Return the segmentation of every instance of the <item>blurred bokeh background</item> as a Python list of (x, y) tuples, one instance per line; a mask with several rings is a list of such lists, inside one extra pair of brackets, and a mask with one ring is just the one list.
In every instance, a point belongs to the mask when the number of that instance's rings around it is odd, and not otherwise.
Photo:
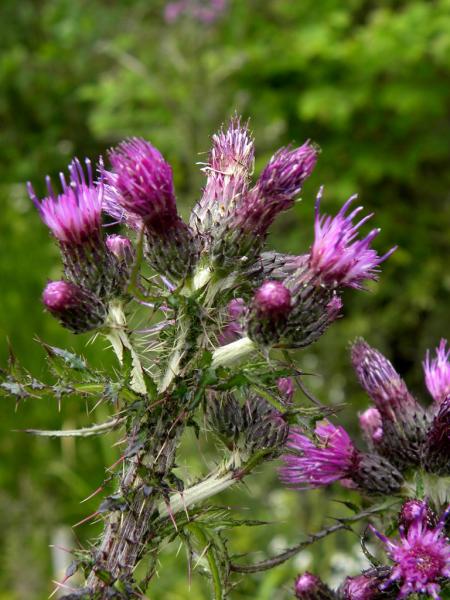
[[(450, 178), (448, 172), (450, 128), (450, 0), (301, 0), (242, 0), (165, 2), (161, 0), (1, 0), (0, 11), (0, 355), (2, 364), (7, 360), (7, 337), (24, 366), (45, 379), (44, 353), (35, 338), (82, 352), (95, 364), (111, 368), (113, 361), (101, 341), (84, 348), (89, 337), (69, 335), (41, 309), (40, 296), (45, 280), (59, 274), (58, 252), (26, 195), (24, 182), (31, 179), (41, 191), (45, 174), (56, 175), (74, 156), (95, 158), (125, 136), (140, 135), (152, 141), (173, 165), (181, 210), (186, 215), (203, 184), (198, 162), (205, 162), (211, 134), (236, 111), (250, 120), (257, 146), (257, 173), (279, 145), (312, 139), (322, 148), (319, 163), (303, 194), (303, 201), (276, 222), (269, 244), (282, 252), (306, 252), (312, 238), (313, 202), (319, 184), (326, 184), (323, 210), (334, 211), (355, 191), (382, 231), (375, 244), (381, 253), (398, 243), (399, 248), (384, 267), (380, 282), (364, 293), (347, 293), (344, 317), (317, 344), (297, 355), (300, 366), (313, 374), (308, 383), (323, 403), (347, 404), (340, 416), (354, 432), (357, 411), (368, 403), (357, 386), (349, 364), (348, 343), (360, 334), (391, 357), (415, 394), (427, 401), (420, 368), (424, 352), (449, 333)], [(98, 500), (79, 503), (102, 482), (105, 467), (118, 457), (113, 438), (61, 442), (34, 438), (12, 431), (26, 427), (47, 428), (73, 427), (105, 418), (111, 408), (103, 405), (87, 418), (85, 402), (67, 401), (59, 413), (55, 399), (23, 402), (16, 411), (13, 401), (2, 400), (0, 447), (0, 600), (41, 600), (48, 596), (63, 556), (49, 546), (83, 543), (99, 531), (98, 525), (71, 526), (97, 508)], [(298, 493), (282, 490), (272, 464), (242, 488), (220, 500), (231, 503), (238, 513), (275, 522), (266, 528), (235, 530), (229, 542), (234, 552), (274, 551), (323, 526), (324, 516), (346, 512), (333, 500), (350, 498), (345, 491)], [(317, 571), (334, 584), (342, 571), (358, 571), (357, 537), (347, 534), (327, 539), (266, 576), (245, 577), (232, 597), (265, 599), (288, 598), (291, 580), (301, 567)], [(155, 600), (208, 599), (208, 588), (198, 576), (190, 581), (183, 552), (176, 558), (176, 546), (165, 551), (157, 581), (149, 597)], [(194, 440), (186, 439), (181, 471), (206, 469)]]

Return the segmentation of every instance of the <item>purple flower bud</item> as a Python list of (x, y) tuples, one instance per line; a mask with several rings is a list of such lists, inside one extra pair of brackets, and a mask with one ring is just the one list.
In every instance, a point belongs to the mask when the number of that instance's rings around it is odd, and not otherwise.
[(52, 187), (50, 178), (46, 177), (48, 196), (39, 201), (34, 192), (32, 185), (28, 183), (28, 194), (38, 209), (43, 221), (49, 228), (57, 240), (62, 244), (76, 246), (91, 242), (97, 243), (101, 236), (101, 215), (103, 192), (103, 185), (93, 185), (91, 162), (86, 158), (87, 174), (86, 178), (79, 159), (74, 159), (69, 167), (70, 179), (68, 184), (62, 172), (60, 175), (62, 194), (56, 195)]
[(335, 426), (325, 420), (315, 426), (315, 441), (312, 441), (298, 429), (291, 429), (287, 444), (290, 453), (283, 456), (285, 466), (280, 469), (281, 480), (288, 485), (303, 489), (318, 487), (330, 484), (349, 475), (354, 468), (358, 461), (358, 453), (346, 431), (340, 426)]
[[(252, 453), (258, 450), (273, 450), (266, 458), (274, 458), (279, 456), (288, 436), (289, 430), (289, 426), (281, 414), (273, 410), (269, 410), (267, 413), (258, 415), (252, 422), (247, 424), (244, 447), (248, 451)], [(245, 414), (246, 408), (243, 409)]]
[(118, 261), (127, 263), (128, 265), (133, 263), (135, 254), (133, 246), (131, 242), (127, 237), (119, 235), (109, 235), (106, 239), (106, 245), (109, 251), (116, 257)]
[(365, 439), (370, 449), (373, 449), (382, 439), (383, 435), (382, 420), (379, 411), (375, 408), (371, 407), (359, 415), (359, 423)]
[(450, 475), (450, 395), (439, 405), (439, 409), (433, 420), (428, 432), (424, 445), (422, 457), (422, 464), (426, 470), (441, 476), (446, 476)]
[(392, 461), (394, 465), (403, 468), (410, 465), (417, 465), (420, 460), (420, 447), (427, 434), (428, 424), (428, 419), (424, 410), (416, 401), (409, 392), (405, 383), (389, 361), (378, 351), (361, 339), (352, 346), (352, 362), (360, 383), (375, 403), (381, 417), (382, 425), (382, 437), (378, 441), (377, 450)]
[(214, 433), (229, 439), (236, 441), (244, 426), (244, 419), (240, 404), (232, 393), (227, 393), (219, 394), (210, 390), (207, 395), (206, 410), (206, 422)]
[(228, 308), (228, 322), (219, 335), (218, 340), (220, 345), (226, 345), (236, 340), (242, 336), (243, 331), (241, 321), (246, 311), (246, 306), (244, 301), (241, 297), (230, 301)]
[(305, 572), (297, 577), (294, 588), (296, 598), (300, 600), (330, 600), (337, 597), (335, 593), (318, 577), (308, 572)]
[(254, 302), (259, 312), (266, 315), (285, 315), (289, 313), (291, 309), (291, 295), (289, 291), (282, 283), (275, 281), (266, 281), (257, 291), (254, 297)]
[(49, 312), (60, 321), (63, 326), (74, 333), (81, 333), (99, 328), (104, 324), (107, 314), (107, 310), (103, 302), (92, 293), (87, 290), (81, 288), (70, 282), (64, 281), (54, 281), (47, 284), (42, 297), (44, 305)]
[(232, 226), (251, 236), (254, 241), (260, 236), (263, 240), (269, 227), (279, 213), (291, 207), (302, 188), (304, 182), (311, 173), (317, 160), (317, 149), (307, 142), (300, 147), (295, 149), (287, 148), (281, 148), (271, 159), (262, 172), (255, 186), (242, 200), (236, 208), (235, 212), (232, 216)]
[(404, 598), (412, 594), (425, 594), (438, 599), (442, 578), (450, 578), (450, 544), (448, 539), (444, 534), (444, 529), (450, 506), (435, 527), (429, 527), (422, 514), (418, 515), (406, 531), (401, 529), (399, 539), (391, 540), (371, 526), (372, 530), (383, 543), (389, 556), (394, 563), (389, 579), (380, 588), (385, 589), (394, 583), (400, 586), (399, 598)]
[(289, 377), (278, 378), (277, 384), (278, 390), (283, 400), (287, 404), (292, 404), (293, 398), (295, 392), (294, 383), (293, 379)]
[(314, 442), (298, 430), (292, 429), (287, 444), (290, 453), (283, 456), (285, 466), (280, 469), (280, 477), (283, 482), (299, 489), (306, 489), (328, 485), (339, 480), (350, 480), (360, 489), (369, 494), (389, 494), (398, 492), (403, 483), (403, 479), (400, 474), (393, 466), (380, 456), (361, 453), (356, 449), (346, 431), (341, 426), (337, 427), (326, 421), (316, 425)]
[(250, 309), (247, 324), (247, 329), (249, 337), (258, 343), (265, 345), (270, 345), (275, 343), (279, 340), (286, 325), (288, 316), (292, 308), (291, 292), (280, 282), (276, 281), (265, 281), (255, 294)]
[(377, 280), (377, 267), (394, 252), (395, 247), (381, 257), (371, 247), (372, 240), (379, 234), (379, 229), (372, 230), (365, 238), (358, 240), (357, 237), (359, 228), (373, 215), (366, 216), (354, 225), (353, 220), (363, 207), (358, 207), (348, 215), (345, 215), (356, 196), (352, 196), (343, 206), (337, 215), (333, 217), (320, 215), (319, 211), (322, 192), (322, 187), (317, 197), (316, 206), (315, 229), (315, 238), (311, 251), (310, 265), (312, 270), (323, 283), (336, 287), (343, 286), (347, 287), (362, 288), (364, 281), (369, 279)]
[(211, 138), (213, 143), (209, 159), (209, 163), (203, 170), (207, 175), (207, 182), (202, 198), (194, 208), (191, 215), (191, 223), (200, 233), (208, 233), (214, 228), (221, 230), (223, 223), (228, 220), (238, 201), (248, 189), (249, 179), (253, 170), (254, 158), (254, 144), (247, 125), (242, 125), (240, 119), (236, 117), (230, 120), (227, 130), (222, 129)]
[(378, 598), (382, 599), (383, 595), (379, 588), (381, 582), (379, 578), (362, 574), (354, 577), (347, 577), (344, 582), (342, 588), (342, 595), (345, 600), (374, 600)]
[(404, 502), (400, 510), (398, 519), (399, 525), (406, 532), (411, 525), (418, 519), (425, 519), (425, 524), (428, 528), (432, 528), (436, 526), (437, 519), (435, 514), (426, 501), (416, 499), (412, 499)]
[(441, 339), (439, 347), (435, 351), (436, 355), (434, 359), (430, 359), (430, 353), (428, 349), (425, 360), (423, 364), (426, 385), (431, 395), (437, 403), (442, 402), (450, 393), (450, 349), (447, 349), (447, 340)]

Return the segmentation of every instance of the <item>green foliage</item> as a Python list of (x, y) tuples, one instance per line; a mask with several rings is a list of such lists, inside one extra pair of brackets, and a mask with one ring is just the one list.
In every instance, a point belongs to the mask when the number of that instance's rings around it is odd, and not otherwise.
[[(210, 134), (235, 110), (249, 117), (259, 145), (258, 170), (276, 145), (311, 138), (322, 148), (319, 164), (296, 209), (296, 219), (282, 218), (273, 230), (273, 242), (280, 251), (301, 252), (311, 240), (312, 200), (319, 183), (328, 182), (323, 209), (331, 212), (351, 193), (358, 191), (365, 205), (376, 212), (376, 225), (382, 227), (379, 248), (400, 247), (384, 268), (380, 284), (374, 285), (371, 294), (348, 296), (344, 317), (317, 345), (298, 357), (303, 370), (322, 373), (307, 382), (326, 403), (352, 402), (348, 415), (365, 402), (352, 381), (346, 350), (347, 340), (362, 334), (389, 354), (413, 388), (422, 395), (420, 365), (425, 349), (436, 344), (448, 316), (449, 275), (447, 270), (450, 216), (448, 161), (449, 120), (450, 4), (448, 0), (323, 1), (257, 0), (231, 2), (229, 12), (210, 28), (185, 19), (169, 26), (162, 20), (163, 1), (129, 0), (118, 3), (59, 0), (4, 0), (0, 7), (0, 137), (0, 199), (3, 217), (0, 221), (0, 357), (4, 368), (8, 358), (7, 335), (25, 370), (39, 374), (43, 369), (42, 348), (32, 338), (46, 339), (58, 384), (30, 377), (25, 387), (10, 375), (0, 385), (19, 399), (18, 413), (12, 400), (3, 400), (0, 479), (1, 551), (6, 558), (0, 579), (1, 599), (46, 598), (54, 574), (48, 547), (48, 532), (78, 522), (99, 506), (95, 498), (77, 507), (77, 500), (89, 496), (104, 478), (103, 466), (118, 459), (110, 440), (37, 440), (11, 431), (33, 427), (47, 429), (77, 428), (107, 421), (112, 411), (101, 404), (91, 415), (85, 415), (85, 395), (62, 376), (66, 365), (84, 370), (86, 360), (77, 358), (89, 337), (68, 335), (43, 312), (38, 298), (47, 278), (58, 276), (57, 252), (26, 197), (23, 182), (30, 179), (42, 190), (44, 174), (63, 170), (73, 155), (94, 157), (126, 135), (144, 135), (153, 141), (172, 162), (182, 209), (198, 196), (202, 178), (192, 156), (204, 163)], [(286, 523), (276, 530), (288, 544), (296, 542), (301, 532), (322, 527), (314, 512), (316, 498), (337, 515), (326, 492), (300, 496), (279, 490), (268, 468), (252, 503), (245, 494), (240, 501), (261, 519), (273, 520), (272, 512), (282, 511)], [(235, 598), (275, 598), (275, 590), (295, 575), (296, 565), (274, 571), (270, 578), (245, 581)], [(185, 599), (187, 575), (169, 554), (164, 560), (178, 577), (158, 582), (154, 598)], [(233, 550), (245, 552), (269, 546), (268, 534), (244, 528), (233, 537)], [(102, 364), (97, 340), (84, 352), (93, 372), (92, 385), (102, 385), (95, 377), (96, 368), (117, 369), (117, 365)], [(339, 547), (351, 548), (354, 540), (349, 536), (324, 542), (320, 550), (330, 555)], [(117, 386), (102, 391), (111, 403), (124, 388), (119, 380)], [(263, 375), (239, 372), (236, 376), (243, 386)], [(190, 464), (198, 463), (195, 440), (186, 445)], [(59, 384), (60, 414), (47, 388)], [(257, 499), (278, 490), (279, 498), (262, 507)], [(191, 597), (208, 598), (208, 590), (194, 583)], [(53, 346), (74, 348), (74, 355), (61, 355)], [(82, 542), (93, 533), (90, 525), (79, 533)], [(319, 566), (321, 554), (312, 549), (312, 562)], [(337, 492), (346, 503), (352, 502), (351, 494)], [(27, 570), (17, 569), (26, 560)]]

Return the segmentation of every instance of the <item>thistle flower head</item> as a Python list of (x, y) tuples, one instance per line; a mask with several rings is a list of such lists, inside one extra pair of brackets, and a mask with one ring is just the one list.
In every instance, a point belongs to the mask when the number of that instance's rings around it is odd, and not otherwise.
[(261, 345), (271, 345), (277, 342), (280, 338), (287, 323), (288, 316), (292, 309), (292, 300), (290, 291), (279, 281), (268, 280), (264, 282), (256, 292), (253, 298), (250, 308), (247, 321), (247, 332), (250, 338)]
[(247, 125), (242, 123), (238, 117), (234, 117), (230, 121), (228, 126), (212, 136), (212, 147), (209, 157), (209, 163), (202, 170), (207, 176), (207, 181), (202, 198), (194, 208), (191, 215), (191, 224), (195, 226), (200, 233), (210, 232), (213, 227), (221, 227), (235, 208), (237, 202), (247, 190), (254, 163), (254, 143)]
[(316, 424), (314, 442), (297, 429), (291, 429), (287, 444), (290, 453), (283, 456), (284, 466), (280, 470), (281, 481), (289, 485), (304, 488), (311, 488), (323, 486), (348, 476), (355, 464), (357, 457), (357, 452), (349, 436), (341, 426), (335, 426), (326, 421)]
[(335, 597), (335, 595), (321, 579), (309, 572), (305, 572), (297, 577), (295, 582), (294, 589), (295, 597), (300, 600), (327, 600)]
[(219, 335), (218, 340), (221, 346), (232, 342), (241, 337), (243, 332), (241, 320), (246, 311), (246, 306), (245, 301), (241, 298), (237, 298), (230, 301), (227, 308), (228, 316), (228, 322)]
[(316, 163), (318, 150), (307, 142), (298, 148), (281, 148), (271, 159), (262, 172), (254, 188), (243, 197), (232, 218), (231, 226), (238, 227), (250, 234), (264, 236), (277, 215), (292, 206), (296, 197), (302, 188), (304, 182), (311, 173)]
[[(164, 159), (160, 152), (148, 142), (140, 138), (132, 138), (121, 143), (109, 152), (109, 157), (113, 170), (108, 171), (101, 167), (101, 173), (106, 185), (104, 210), (116, 218), (120, 215), (132, 226), (137, 224), (136, 217), (143, 220), (148, 226), (165, 227), (173, 220), (178, 218), (171, 167)], [(131, 220), (127, 217), (131, 214)]]
[(380, 229), (373, 229), (364, 239), (357, 239), (360, 227), (370, 219), (372, 215), (368, 215), (355, 224), (353, 222), (355, 218), (364, 208), (359, 207), (347, 214), (351, 204), (357, 196), (352, 196), (343, 206), (335, 217), (321, 215), (319, 211), (322, 192), (322, 187), (317, 197), (315, 223), (315, 238), (311, 250), (310, 266), (313, 272), (327, 285), (351, 287), (361, 289), (365, 280), (377, 280), (377, 267), (394, 252), (395, 248), (380, 257), (371, 246), (373, 240), (379, 233)]
[(48, 283), (42, 295), (42, 300), (45, 307), (52, 315), (60, 321), (62, 325), (74, 333), (80, 333), (92, 330), (101, 327), (106, 319), (107, 311), (103, 302), (92, 293), (68, 281), (54, 281)]
[(371, 407), (359, 415), (359, 423), (362, 431), (366, 439), (370, 445), (376, 444), (378, 442), (382, 439), (383, 435), (382, 421), (380, 413), (376, 408)]
[(99, 239), (101, 235), (101, 216), (103, 192), (102, 184), (93, 185), (91, 162), (86, 158), (87, 177), (79, 160), (75, 158), (69, 166), (69, 182), (67, 182), (64, 174), (60, 174), (62, 194), (55, 194), (49, 177), (46, 178), (48, 196), (39, 201), (30, 182), (27, 186), (29, 195), (38, 209), (43, 222), (47, 225), (57, 240), (63, 244), (71, 246), (78, 246), (90, 241)]
[(394, 564), (390, 577), (382, 587), (386, 588), (395, 581), (400, 585), (400, 592), (398, 598), (404, 598), (411, 594), (426, 594), (439, 599), (440, 583), (441, 578), (450, 578), (450, 542), (443, 532), (449, 509), (444, 513), (436, 527), (429, 528), (423, 515), (424, 507), (421, 511), (410, 525), (407, 531), (401, 528), (399, 540), (391, 540), (371, 526), (372, 531), (383, 541), (387, 552)]
[(450, 476), (450, 395), (438, 405), (438, 409), (428, 430), (423, 449), (422, 456), (422, 463), (426, 470), (441, 476)]
[(435, 357), (431, 359), (429, 350), (427, 351), (425, 360), (423, 364), (426, 385), (433, 399), (438, 403), (442, 402), (450, 393), (450, 348), (447, 350), (447, 340), (441, 339), (440, 343), (435, 352)]

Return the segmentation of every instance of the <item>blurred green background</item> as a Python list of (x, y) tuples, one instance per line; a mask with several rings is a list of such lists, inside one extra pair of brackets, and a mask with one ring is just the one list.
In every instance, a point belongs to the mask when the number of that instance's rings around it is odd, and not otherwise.
[[(88, 337), (73, 337), (43, 312), (39, 297), (46, 279), (59, 275), (58, 252), (26, 195), (24, 182), (31, 179), (41, 191), (44, 177), (65, 168), (73, 155), (94, 158), (127, 135), (142, 135), (152, 141), (173, 164), (180, 207), (186, 215), (203, 183), (197, 162), (205, 162), (211, 134), (236, 110), (250, 120), (256, 139), (257, 173), (279, 145), (313, 139), (322, 149), (319, 163), (303, 194), (303, 201), (276, 223), (269, 244), (281, 251), (304, 253), (312, 240), (313, 202), (318, 185), (326, 184), (323, 210), (334, 211), (355, 191), (382, 231), (375, 244), (381, 253), (398, 243), (399, 249), (383, 268), (381, 280), (366, 293), (349, 292), (345, 298), (345, 316), (316, 345), (297, 355), (300, 366), (315, 374), (308, 383), (321, 400), (332, 404), (348, 403), (341, 416), (355, 433), (356, 412), (368, 402), (357, 386), (349, 364), (348, 342), (360, 334), (387, 353), (407, 380), (412, 390), (427, 402), (421, 372), (423, 353), (449, 333), (450, 178), (448, 172), (450, 121), (450, 1), (340, 0), (230, 0), (224, 14), (209, 26), (185, 15), (169, 25), (163, 18), (165, 3), (159, 0), (1, 0), (0, 13), (0, 358), (6, 363), (8, 336), (18, 358), (38, 376), (45, 377), (44, 355), (35, 338), (82, 352), (97, 366), (114, 364), (102, 341), (84, 348)], [(13, 401), (2, 400), (0, 448), (0, 600), (46, 599), (58, 574), (61, 554), (48, 546), (81, 544), (100, 530), (96, 525), (69, 528), (96, 508), (98, 500), (79, 503), (102, 482), (105, 467), (115, 461), (119, 453), (110, 439), (59, 442), (31, 438), (12, 430), (28, 427), (56, 428), (77, 426), (105, 418), (111, 407), (103, 406), (87, 417), (84, 402), (66, 401), (59, 412), (55, 399), (28, 401), (15, 410)], [(275, 522), (264, 529), (237, 529), (230, 537), (230, 548), (236, 552), (264, 550), (272, 553), (323, 525), (324, 516), (346, 513), (333, 499), (349, 498), (345, 491), (297, 493), (283, 490), (276, 479), (274, 465), (269, 465), (246, 486), (220, 499), (236, 508), (237, 513)], [(284, 566), (264, 576), (244, 577), (232, 598), (278, 599), (290, 597), (292, 579), (300, 568), (310, 568), (336, 584), (342, 572), (358, 571), (357, 538), (348, 534), (327, 539)], [(209, 599), (208, 586), (198, 577), (189, 578), (183, 551), (176, 557), (176, 545), (164, 553), (158, 579), (148, 598), (156, 600)], [(187, 439), (180, 470), (206, 471), (194, 441)]]

